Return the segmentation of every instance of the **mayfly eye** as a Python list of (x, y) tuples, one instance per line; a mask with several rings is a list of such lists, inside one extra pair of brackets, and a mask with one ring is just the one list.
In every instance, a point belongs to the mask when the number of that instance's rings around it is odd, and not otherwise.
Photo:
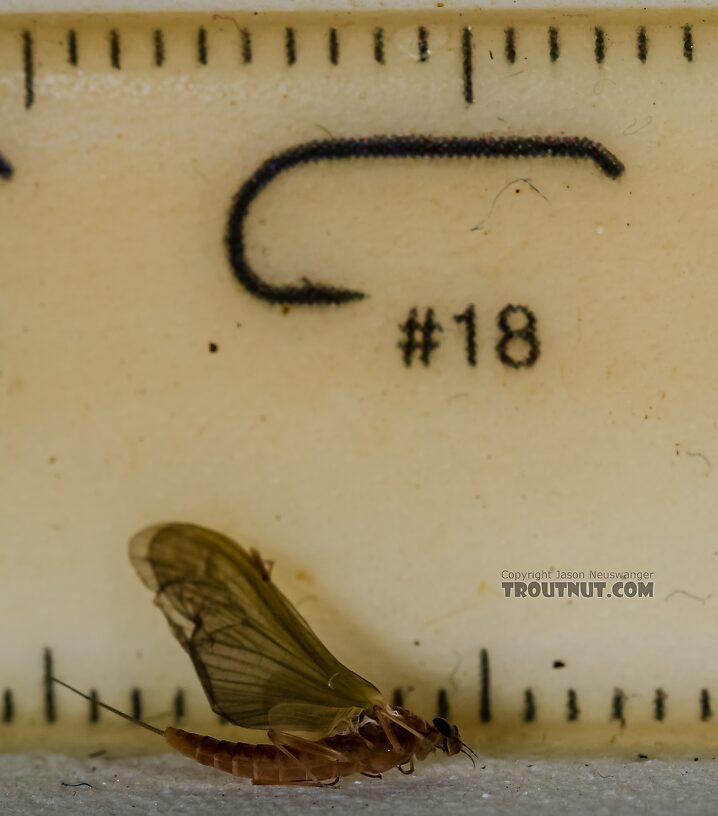
[(452, 736), (452, 730), (450, 725), (445, 719), (436, 717), (433, 721), (433, 725), (443, 737), (448, 737)]

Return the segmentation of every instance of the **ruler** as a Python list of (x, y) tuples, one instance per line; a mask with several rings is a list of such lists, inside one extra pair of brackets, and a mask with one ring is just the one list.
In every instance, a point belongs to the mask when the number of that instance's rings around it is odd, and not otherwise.
[(715, 231), (717, 22), (714, 12), (423, 12), (0, 16), (0, 417), (1, 744), (4, 748), (140, 746), (145, 735), (48, 685), (51, 672), (159, 725), (178, 721), (210, 733), (239, 734), (211, 714), (191, 668), (128, 562), (127, 539), (146, 524), (174, 520), (204, 524), (260, 548), (275, 564), (274, 578), (337, 657), (424, 716), (447, 715), (482, 749), (690, 750), (713, 743), (718, 670), (714, 589), (718, 575)]

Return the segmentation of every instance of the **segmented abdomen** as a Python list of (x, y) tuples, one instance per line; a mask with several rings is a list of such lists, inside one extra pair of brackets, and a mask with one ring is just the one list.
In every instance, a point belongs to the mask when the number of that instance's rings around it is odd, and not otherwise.
[(165, 739), (170, 746), (185, 756), (205, 765), (230, 773), (236, 776), (251, 779), (258, 784), (272, 784), (333, 779), (337, 773), (337, 763), (323, 758), (301, 756), (301, 763), (284, 753), (273, 745), (238, 743), (230, 742), (169, 727), (164, 732)]

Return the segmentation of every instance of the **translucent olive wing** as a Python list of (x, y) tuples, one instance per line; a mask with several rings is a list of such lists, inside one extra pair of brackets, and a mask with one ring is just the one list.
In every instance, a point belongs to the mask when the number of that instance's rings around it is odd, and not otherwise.
[(232, 540), (216, 532), (194, 525), (175, 523), (148, 528), (131, 539), (130, 558), (143, 582), (156, 593), (155, 602), (165, 615), (177, 639), (190, 656), (213, 710), (233, 723), (248, 728), (285, 730), (310, 734), (316, 739), (350, 729), (364, 709), (383, 702), (383, 696), (374, 686), (341, 664), (322, 644), (299, 613), (276, 588), (256, 550), (249, 553)]

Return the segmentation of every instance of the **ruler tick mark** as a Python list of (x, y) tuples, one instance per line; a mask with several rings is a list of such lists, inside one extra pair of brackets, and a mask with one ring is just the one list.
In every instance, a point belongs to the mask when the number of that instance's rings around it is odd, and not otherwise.
[(49, 723), (54, 723), (56, 719), (56, 710), (53, 678), (53, 657), (50, 649), (46, 647), (43, 657), (43, 674), (44, 696), (44, 710), (45, 720)]
[(208, 51), (207, 32), (204, 27), (199, 27), (197, 34), (197, 56), (199, 64), (206, 67), (208, 60)]
[(637, 34), (637, 54), (638, 58), (642, 63), (646, 63), (648, 50), (648, 39), (645, 27), (639, 27)]
[(250, 64), (252, 61), (252, 45), (251, 34), (248, 29), (245, 28), (240, 31), (241, 41), (241, 46), (242, 60), (243, 64)]
[(600, 27), (595, 27), (594, 32), (594, 48), (595, 60), (599, 65), (603, 63), (605, 59), (606, 48), (605, 31)]
[(67, 59), (68, 63), (74, 66), (78, 66), (78, 45), (76, 30), (72, 29), (67, 32), (66, 46), (67, 44)]
[(89, 701), (90, 705), (89, 710), (89, 721), (94, 724), (98, 723), (100, 718), (100, 707), (98, 703), (99, 697), (97, 690), (93, 689), (89, 693), (90, 700)]
[(462, 66), (463, 92), (465, 101), (468, 105), (473, 104), (474, 100), (473, 79), (473, 35), (470, 27), (465, 27), (462, 32)]
[(626, 695), (620, 688), (615, 688), (611, 703), (611, 719), (615, 721), (619, 721), (622, 727), (626, 725), (625, 712)]
[(287, 64), (292, 65), (296, 63), (297, 57), (296, 35), (294, 28), (288, 27), (285, 31), (285, 47)]
[(24, 72), (25, 108), (30, 109), (34, 102), (34, 47), (33, 38), (31, 32), (26, 30), (22, 35), (23, 68)]
[(14, 171), (13, 167), (10, 162), (6, 159), (0, 154), (0, 178), (7, 180), (11, 179)]
[(567, 720), (570, 722), (578, 721), (580, 712), (578, 705), (577, 694), (574, 689), (569, 689), (567, 695)]
[(683, 55), (687, 61), (692, 62), (693, 60), (694, 43), (692, 30), (692, 26), (686, 24), (683, 28)]
[(419, 60), (421, 62), (428, 62), (430, 54), (428, 42), (429, 36), (428, 31), (424, 26), (419, 26), (417, 33), (417, 41)]
[(12, 723), (14, 716), (14, 701), (12, 691), (9, 689), (5, 689), (3, 693), (3, 708), (2, 719), (3, 723), (8, 724)]
[(505, 40), (505, 55), (506, 59), (510, 64), (514, 64), (516, 60), (516, 45), (515, 30), (512, 26), (504, 30)]
[(707, 689), (702, 689), (700, 693), (699, 703), (700, 705), (700, 717), (701, 721), (705, 722), (711, 719), (712, 713), (710, 694)]
[(532, 690), (529, 688), (524, 691), (524, 706), (523, 721), (527, 723), (535, 722), (536, 718), (536, 704), (535, 697)]
[(548, 31), (549, 45), (549, 56), (551, 62), (555, 62), (559, 59), (560, 55), (559, 33), (557, 27), (550, 27)]
[(447, 691), (442, 688), (438, 690), (437, 697), (437, 717), (448, 720), (450, 712), (450, 706)]
[(481, 723), (489, 723), (491, 719), (490, 694), (490, 668), (488, 651), (481, 648), (479, 658), (479, 718)]
[(134, 720), (138, 721), (142, 719), (142, 707), (141, 690), (135, 687), (131, 691), (131, 715)]
[(121, 45), (119, 32), (114, 29), (109, 32), (110, 58), (111, 66), (115, 69), (119, 70), (121, 67)]
[(380, 27), (375, 28), (373, 33), (374, 51), (374, 58), (377, 63), (384, 65), (385, 63), (384, 38), (384, 30)]
[(337, 65), (339, 61), (339, 42), (338, 33), (336, 28), (329, 28), (329, 58), (332, 65)]
[(667, 695), (661, 687), (655, 690), (654, 703), (654, 716), (657, 721), (662, 721), (665, 719), (666, 711), (666, 707), (665, 703)]
[(174, 699), (174, 723), (180, 723), (185, 718), (185, 699), (183, 690), (179, 689), (176, 693)]
[(154, 62), (155, 66), (160, 67), (165, 63), (165, 52), (164, 35), (162, 29), (157, 29), (153, 31)]

